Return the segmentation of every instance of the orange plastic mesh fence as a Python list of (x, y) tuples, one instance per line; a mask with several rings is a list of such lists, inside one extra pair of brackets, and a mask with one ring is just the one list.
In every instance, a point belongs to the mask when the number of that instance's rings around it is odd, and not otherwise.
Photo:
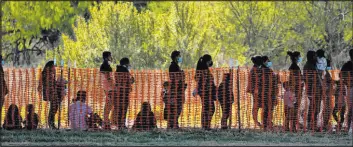
[(25, 127), (29, 129), (55, 127), (76, 129), (99, 128), (107, 129), (122, 128), (129, 128), (141, 130), (147, 130), (155, 128), (202, 128), (206, 129), (219, 128), (239, 128), (239, 123), (241, 129), (258, 129), (278, 131), (331, 131), (334, 126), (337, 131), (347, 130), (352, 119), (352, 95), (353, 91), (351, 73), (341, 73), (337, 70), (321, 72), (317, 71), (273, 71), (269, 69), (259, 69), (241, 68), (237, 69), (221, 68), (214, 68), (209, 71), (196, 71), (192, 69), (184, 71), (184, 73), (170, 73), (159, 70), (152, 70), (132, 71), (128, 73), (101, 73), (98, 69), (56, 68), (55, 72), (38, 69), (20, 69), (7, 68), (2, 76), (5, 80), (0, 82), (1, 90), (1, 124), (6, 128), (16, 128)]

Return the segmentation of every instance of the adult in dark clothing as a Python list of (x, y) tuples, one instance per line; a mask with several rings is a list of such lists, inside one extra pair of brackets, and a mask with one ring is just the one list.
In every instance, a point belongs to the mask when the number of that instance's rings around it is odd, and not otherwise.
[(3, 127), (4, 129), (9, 130), (22, 129), (22, 124), (21, 126), (22, 121), (22, 117), (20, 115), (19, 110), (17, 106), (18, 105), (13, 104), (12, 103), (8, 109), (4, 122)]
[(113, 122), (117, 125), (118, 129), (125, 128), (126, 128), (125, 124), (127, 111), (128, 110), (129, 100), (129, 96), (132, 89), (132, 85), (134, 82), (134, 78), (130, 74), (129, 72), (131, 67), (130, 62), (128, 58), (122, 58), (120, 61), (120, 65), (117, 66), (116, 69), (115, 77), (116, 83), (115, 82), (116, 90), (113, 92), (117, 92), (114, 95), (114, 105), (113, 116), (115, 117)]
[(185, 79), (185, 75), (183, 71), (179, 66), (178, 64), (182, 63), (182, 58), (179, 51), (173, 51), (171, 55), (172, 62), (169, 68), (170, 88), (167, 93), (166, 96), (164, 112), (164, 117), (167, 121), (167, 128), (175, 128), (173, 129), (179, 128), (179, 124), (178, 120), (180, 115), (182, 111), (182, 109), (185, 99), (185, 92), (186, 88)]
[(198, 94), (201, 98), (202, 105), (201, 120), (202, 128), (209, 130), (211, 127), (211, 122), (213, 115), (215, 111), (215, 106), (214, 101), (216, 101), (216, 90), (217, 90), (214, 82), (214, 78), (209, 68), (213, 65), (212, 59), (210, 55), (206, 54), (204, 56), (200, 58), (197, 64), (196, 72), (197, 92)]
[(305, 65), (304, 66), (304, 77), (306, 93), (310, 102), (307, 119), (308, 121), (308, 128), (314, 131), (318, 131), (317, 126), (317, 117), (320, 111), (320, 106), (322, 98), (322, 80), (320, 75), (318, 71), (317, 70), (316, 64), (317, 60), (316, 52), (314, 51), (308, 51), (307, 54), (307, 61)]
[(55, 79), (56, 75), (56, 71), (54, 63), (54, 61), (48, 61), (43, 69), (42, 73), (41, 74), (42, 79), (41, 80), (41, 84), (38, 85), (41, 86), (37, 89), (42, 92), (43, 100), (45, 101), (49, 101), (50, 105), (48, 119), (48, 123), (50, 128), (52, 129), (56, 129), (54, 122), (55, 120), (55, 115), (58, 111), (63, 98), (65, 95), (65, 85), (66, 83), (64, 79), (58, 78), (58, 80)]
[[(335, 105), (333, 111), (333, 117), (337, 123), (338, 129), (342, 129), (340, 128), (342, 127), (344, 122), (346, 109), (347, 105), (345, 100), (347, 95), (347, 90), (345, 84), (342, 82), (345, 80), (341, 79), (338, 81), (336, 81), (336, 85), (335, 96)], [(340, 117), (338, 117), (338, 112), (340, 115)]]
[(157, 128), (155, 115), (154, 114), (152, 111), (150, 104), (148, 102), (144, 102), (142, 105), (141, 110), (137, 115), (135, 122), (133, 126), (133, 129), (140, 131), (146, 131), (151, 130)]
[(221, 83), (218, 88), (218, 100), (220, 104), (222, 110), (221, 127), (222, 129), (226, 129), (229, 128), (227, 123), (228, 119), (231, 115), (232, 105), (234, 103), (233, 84), (233, 72), (231, 71), (230, 73), (226, 73), (223, 75), (223, 79)]
[(100, 67), (100, 71), (102, 82), (102, 84), (106, 98), (106, 103), (105, 101), (103, 120), (104, 118), (103, 124), (103, 128), (106, 129), (110, 129), (110, 124), (109, 115), (112, 109), (113, 103), (112, 105), (113, 93), (113, 80), (112, 73), (113, 71), (111, 67), (111, 63), (112, 59), (111, 52), (107, 51), (104, 51), (102, 57), (103, 55), (103, 62)]
[[(9, 93), (8, 88), (5, 81), (5, 76), (3, 68), (3, 66), (4, 65), (0, 64), (0, 116), (2, 116), (2, 111), (1, 111), (4, 104), (5, 97), (8, 93), (8, 91)], [(0, 54), (0, 61), (2, 61), (2, 57)], [(2, 122), (1, 117), (0, 118), (0, 122)]]
[[(352, 86), (353, 80), (353, 50), (352, 48), (349, 52), (349, 53), (351, 60), (345, 63), (342, 68), (340, 74), (340, 79), (344, 80), (343, 81), (343, 85), (346, 87), (347, 91), (347, 99), (348, 113), (347, 118), (348, 116), (348, 122), (346, 130), (347, 131), (350, 129), (352, 120), (353, 106), (352, 107), (353, 101), (353, 84)], [(341, 116), (342, 118), (342, 115)]]
[(263, 108), (263, 116), (262, 114), (263, 119), (261, 120), (263, 120), (262, 124), (264, 129), (271, 129), (272, 125), (272, 113), (274, 109), (274, 108), (277, 104), (276, 97), (277, 97), (278, 89), (279, 78), (278, 78), (277, 74), (275, 74), (271, 68), (272, 67), (272, 63), (267, 56), (263, 56), (262, 59), (263, 63), (261, 71), (262, 71), (260, 82), (261, 87), (259, 89), (259, 98), (260, 96), (262, 102), (260, 103), (263, 104), (259, 107)]
[(255, 56), (257, 57), (252, 57), (251, 59), (254, 65), (250, 71), (249, 75), (248, 80), (247, 92), (252, 94), (253, 98), (253, 106), (252, 113), (254, 122), (255, 120), (256, 126), (261, 126), (261, 124), (258, 120), (258, 111), (262, 106), (261, 96), (260, 98), (259, 95), (259, 90), (261, 87), (260, 82), (261, 84), (262, 70), (260, 70), (264, 67), (262, 67), (263, 63), (262, 58), (261, 56)]
[(292, 63), (289, 69), (290, 74), (289, 75), (289, 81), (287, 82), (289, 91), (293, 93), (296, 100), (296, 103), (294, 103), (294, 107), (293, 109), (285, 105), (284, 107), (285, 117), (285, 131), (289, 131), (290, 122), (292, 122), (292, 131), (294, 131), (295, 132), (298, 126), (299, 122), (298, 120), (299, 116), (298, 117), (299, 106), (301, 101), (303, 88), (304, 84), (303, 82), (303, 78), (300, 67), (298, 65), (302, 60), (302, 58), (300, 54), (301, 53), (296, 51), (294, 52), (290, 52), (290, 51), (286, 53), (290, 58)]
[(25, 121), (23, 123), (25, 127), (25, 129), (30, 130), (32, 130), (37, 129), (39, 121), (39, 117), (37, 113), (35, 113), (33, 104), (28, 104), (26, 109), (26, 113), (27, 112)]

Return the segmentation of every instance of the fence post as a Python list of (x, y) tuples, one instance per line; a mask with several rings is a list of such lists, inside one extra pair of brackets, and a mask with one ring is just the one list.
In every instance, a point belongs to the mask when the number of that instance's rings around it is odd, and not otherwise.
[(238, 112), (238, 124), (239, 134), (241, 131), (241, 124), (240, 109), (240, 85), (239, 72), (240, 68), (238, 65), (237, 70), (237, 98)]

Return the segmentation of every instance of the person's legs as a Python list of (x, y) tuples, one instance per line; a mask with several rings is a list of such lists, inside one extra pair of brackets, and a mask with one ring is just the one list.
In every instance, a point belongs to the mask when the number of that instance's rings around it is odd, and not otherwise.
[(103, 124), (103, 128), (106, 129), (110, 129), (110, 124), (109, 115), (113, 107), (113, 91), (110, 91), (105, 93), (106, 95), (106, 102), (104, 108), (104, 112), (103, 116), (104, 114), (103, 119), (104, 119)]
[(289, 107), (285, 105), (284, 108), (285, 119), (284, 124), (284, 129), (285, 131), (289, 131), (289, 124), (291, 116), (290, 113), (290, 108)]
[(222, 113), (221, 124), (221, 128), (223, 129), (227, 129), (228, 127), (228, 122), (227, 124), (228, 119), (231, 114), (230, 115), (231, 111), (230, 113), (231, 104), (227, 103), (223, 104), (225, 103), (221, 104)]
[(49, 128), (54, 129), (56, 129), (54, 121), (55, 121), (55, 115), (58, 110), (59, 106), (59, 103), (55, 101), (50, 101), (50, 108), (49, 112), (48, 119)]

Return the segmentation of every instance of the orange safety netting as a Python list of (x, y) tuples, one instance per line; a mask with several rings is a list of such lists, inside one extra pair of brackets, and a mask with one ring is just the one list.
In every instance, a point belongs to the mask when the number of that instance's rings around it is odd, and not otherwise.
[(56, 68), (55, 73), (50, 71), (42, 71), (42, 69), (14, 69), (10, 68), (5, 70), (3, 77), (6, 80), (1, 82), (1, 98), (5, 99), (1, 111), (1, 123), (5, 127), (25, 127), (29, 129), (54, 127), (65, 128), (101, 128), (105, 129), (126, 128), (145, 130), (156, 128), (202, 128), (206, 129), (219, 128), (264, 129), (278, 131), (330, 131), (334, 128), (339, 131), (343, 128), (347, 131), (352, 115), (352, 97), (351, 74), (334, 70), (322, 72), (318, 71), (276, 71), (261, 69), (239, 68), (240, 69), (215, 68), (210, 71), (203, 71), (187, 70), (183, 73), (170, 73), (159, 70), (153, 70), (131, 71), (131, 73), (100, 73), (98, 69)]

